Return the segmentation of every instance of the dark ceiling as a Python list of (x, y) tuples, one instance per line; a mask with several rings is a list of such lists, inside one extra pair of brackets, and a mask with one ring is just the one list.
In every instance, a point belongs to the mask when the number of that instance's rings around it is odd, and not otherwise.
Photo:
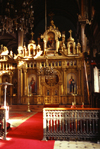
[[(50, 24), (50, 18), (49, 14), (52, 13), (54, 14), (53, 19), (55, 24), (61, 32), (65, 31), (66, 37), (67, 38), (69, 37), (69, 33), (68, 32), (71, 28), (73, 31), (73, 37), (76, 38), (77, 38), (77, 30), (78, 14), (80, 14), (80, 5), (78, 0), (46, 0), (47, 12), (47, 26), (51, 25)], [(5, 9), (7, 6), (7, 2), (10, 2), (8, 3), (13, 4), (14, 8), (10, 15), (10, 16), (12, 19), (16, 17), (15, 12), (16, 9), (17, 11), (17, 13), (20, 18), (22, 15), (23, 4), (24, 2), (27, 3), (27, 7), (33, 6), (34, 14), (34, 26), (32, 30), (34, 33), (34, 39), (37, 43), (37, 39), (45, 30), (45, 0), (7, 0), (0, 0), (0, 16), (4, 16), (5, 18)], [(16, 53), (18, 45), (18, 37), (17, 32), (13, 33), (4, 33), (3, 35), (1, 31), (0, 36), (0, 44), (4, 44), (3, 45), (8, 47), (9, 50), (12, 50), (11, 49)], [(24, 36), (24, 40), (26, 43), (26, 45), (31, 38), (31, 31), (30, 31)], [(1, 29), (1, 25), (0, 27)]]

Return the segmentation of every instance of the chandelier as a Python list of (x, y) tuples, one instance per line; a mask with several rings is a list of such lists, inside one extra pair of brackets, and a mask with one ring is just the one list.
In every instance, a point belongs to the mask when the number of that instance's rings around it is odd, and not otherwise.
[(56, 72), (53, 67), (49, 66), (48, 65), (48, 58), (46, 56), (46, 60), (44, 68), (43, 66), (39, 68), (38, 73), (39, 76), (45, 76), (46, 79), (51, 78), (51, 79), (55, 77)]
[(18, 10), (17, 10), (15, 5), (14, 0), (10, 1), (12, 0), (7, 0), (6, 4), (5, 2), (5, 7), (4, 7), (2, 12), (4, 13), (0, 14), (0, 31), (2, 34), (7, 33), (13, 33), (17, 31), (17, 30), (24, 31), (25, 34), (32, 30), (34, 26), (34, 16), (33, 5), (32, 7), (31, 3), (25, 2), (23, 2), (22, 7), (19, 12)]

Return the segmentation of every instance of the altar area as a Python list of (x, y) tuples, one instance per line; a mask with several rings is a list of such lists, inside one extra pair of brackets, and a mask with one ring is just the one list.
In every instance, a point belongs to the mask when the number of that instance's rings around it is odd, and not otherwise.
[[(72, 31), (70, 30), (68, 34), (70, 38), (66, 39), (65, 33), (61, 33), (55, 25), (53, 20), (51, 20), (51, 24), (47, 30), (38, 38), (38, 46), (33, 39), (33, 32), (32, 35), (32, 39), (30, 40), (28, 45), (19, 46), (17, 50), (19, 54), (13, 54), (11, 50), (9, 54), (7, 47), (2, 46), (0, 57), (0, 83), (4, 82), (8, 82), (13, 84), (13, 86), (8, 86), (7, 93), (7, 101), (8, 105), (28, 105), (26, 104), (33, 105), (68, 105), (70, 106), (73, 102), (77, 105), (81, 105), (83, 101), (84, 105), (90, 105), (89, 92), (87, 82), (87, 76), (89, 76), (90, 70), (89, 72), (90, 66), (84, 60), (83, 53), (81, 49), (81, 45), (79, 42), (75, 42), (72, 36)], [(0, 85), (0, 103), (3, 104), (3, 89)]]

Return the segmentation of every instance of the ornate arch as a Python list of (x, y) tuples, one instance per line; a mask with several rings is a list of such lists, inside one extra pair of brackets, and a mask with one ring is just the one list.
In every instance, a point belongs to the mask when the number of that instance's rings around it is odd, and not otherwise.
[(44, 44), (44, 49), (47, 50), (47, 44), (48, 40), (47, 42), (47, 36), (49, 33), (53, 33), (54, 34), (55, 46), (55, 50), (54, 51), (58, 52), (58, 38), (62, 37), (61, 36), (61, 35), (60, 31), (56, 28), (55, 28), (52, 26), (50, 26), (48, 30), (45, 31), (43, 35), (41, 35), (42, 40), (43, 38)]
[[(42, 76), (41, 80), (41, 84), (45, 86), (47, 88), (52, 88), (50, 87), (55, 88), (57, 87), (63, 83), (62, 81), (62, 77), (60, 72), (58, 70), (54, 70), (56, 75), (57, 75), (59, 80), (58, 83), (53, 86), (49, 86), (46, 82), (45, 80), (45, 76)], [(43, 77), (44, 77), (44, 78), (43, 79)]]

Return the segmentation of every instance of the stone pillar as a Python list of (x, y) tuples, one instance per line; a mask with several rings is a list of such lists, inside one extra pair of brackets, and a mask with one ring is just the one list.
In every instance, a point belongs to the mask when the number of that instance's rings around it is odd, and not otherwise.
[(85, 23), (82, 23), (81, 21), (81, 34), (82, 46), (82, 52), (85, 52), (86, 50), (86, 38), (87, 40), (84, 30), (85, 32)]
[(23, 38), (24, 40), (23, 35), (23, 31), (18, 31), (18, 47), (21, 46), (23, 46)]

